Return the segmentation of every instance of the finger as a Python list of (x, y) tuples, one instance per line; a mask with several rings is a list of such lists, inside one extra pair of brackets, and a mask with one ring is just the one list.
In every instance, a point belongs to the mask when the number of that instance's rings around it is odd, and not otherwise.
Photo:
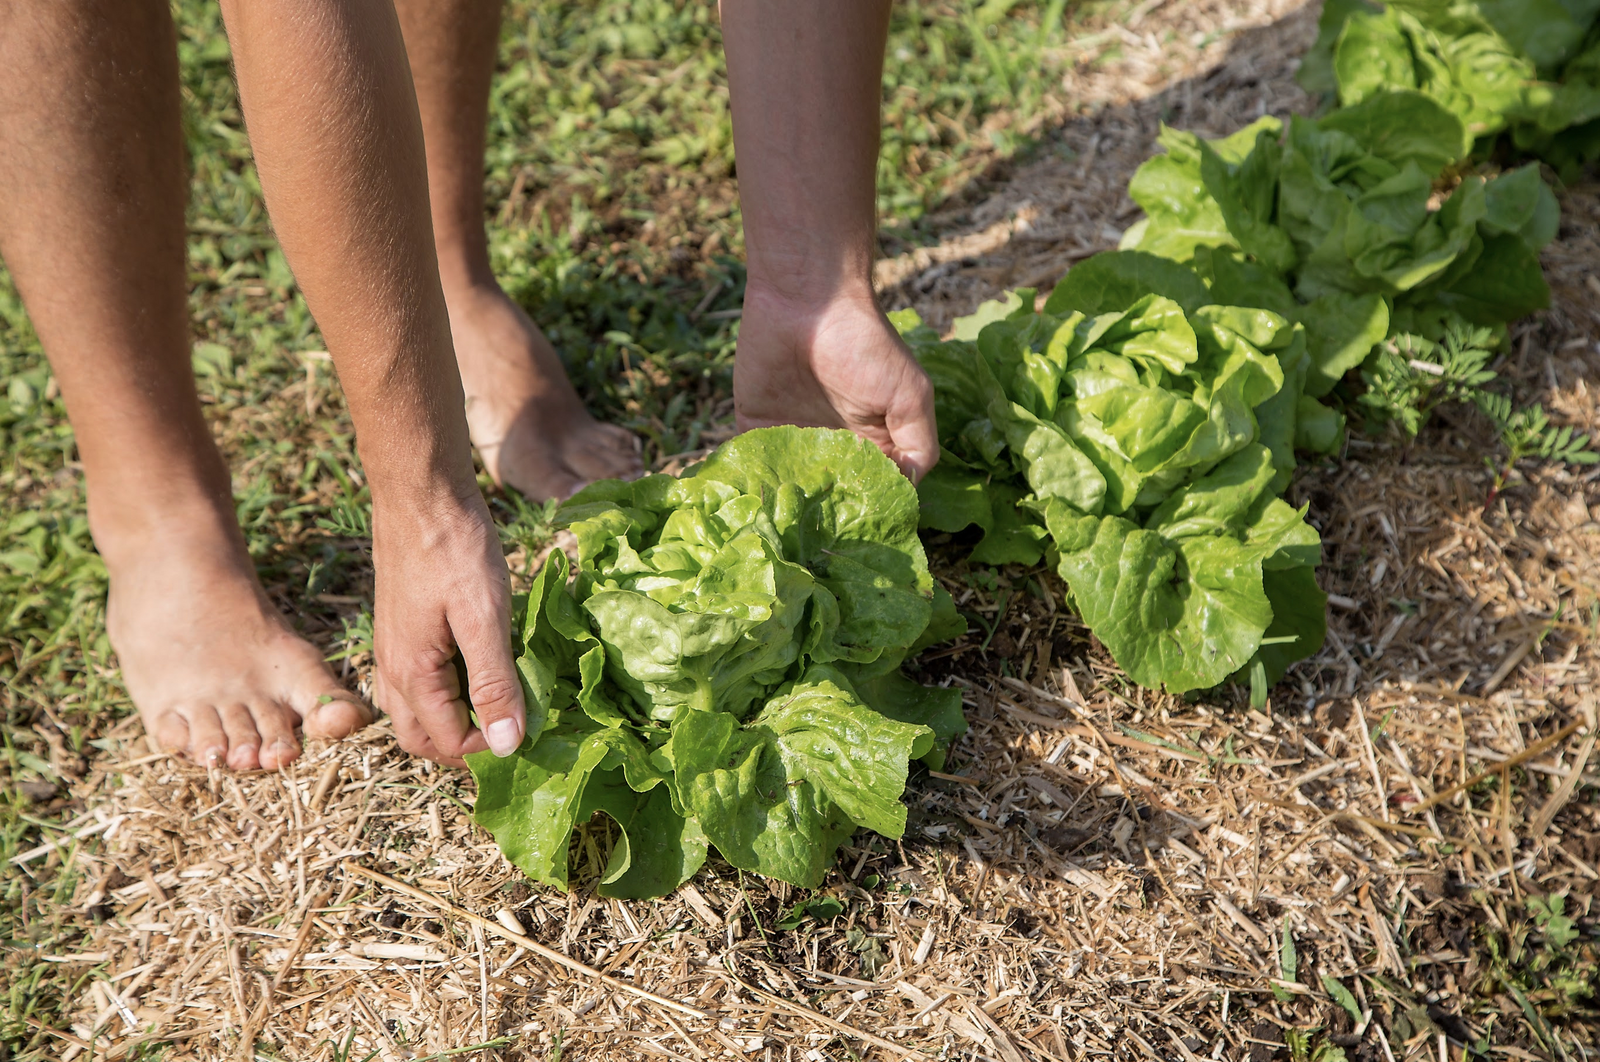
[(932, 386), (919, 365), (911, 377), (897, 389), (884, 421), (892, 443), (889, 455), (915, 485), (939, 460), (939, 447)]
[(526, 724), (524, 698), (510, 650), (509, 602), (499, 595), (489, 615), (470, 618), (455, 633), (467, 670), (471, 703), (478, 718), (484, 742), (497, 756), (504, 757), (513, 754), (523, 741)]
[[(460, 686), (452, 659), (454, 652), (445, 618), (440, 616), (439, 629), (418, 638), (410, 632), (379, 632), (377, 650), (380, 679), (379, 693), (385, 711), (395, 720), (398, 736), (402, 725), (416, 725), (437, 751), (452, 758), (483, 748), (482, 739), (472, 730), (467, 706), (460, 698)], [(417, 744), (420, 739), (406, 738), (411, 744)]]
[(392, 717), (391, 721), (399, 743), (406, 752), (439, 762), (448, 763), (454, 766), (464, 766), (464, 762), (455, 757), (448, 757), (440, 752), (421, 724), (408, 710)]
[(391, 722), (398, 742), (403, 750), (413, 755), (420, 756), (453, 767), (466, 767), (465, 762), (458, 757), (448, 756), (440, 752), (416, 718), (407, 711), (391, 717)]

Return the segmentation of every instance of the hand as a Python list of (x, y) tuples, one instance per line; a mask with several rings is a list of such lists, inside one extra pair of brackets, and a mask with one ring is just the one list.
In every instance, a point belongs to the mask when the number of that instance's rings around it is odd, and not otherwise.
[[(391, 716), (401, 746), (409, 752), (453, 766), (464, 766), (463, 756), (489, 748), (501, 757), (511, 754), (521, 744), (526, 726), (523, 694), (512, 657), (509, 634), (510, 585), (508, 571), (487, 509), (474, 485), (462, 490), (441, 489), (428, 502), (374, 505), (374, 560), (376, 572), (375, 649), (377, 668), (373, 701)], [(452, 659), (459, 647), (469, 676), (471, 704), (481, 728), (473, 727)]]
[(735, 422), (739, 430), (783, 424), (848, 428), (877, 445), (915, 483), (936, 464), (939, 454), (931, 384), (921, 366), (884, 316), (869, 291), (853, 296), (838, 294), (816, 301), (797, 300), (754, 283), (747, 290), (734, 367)]

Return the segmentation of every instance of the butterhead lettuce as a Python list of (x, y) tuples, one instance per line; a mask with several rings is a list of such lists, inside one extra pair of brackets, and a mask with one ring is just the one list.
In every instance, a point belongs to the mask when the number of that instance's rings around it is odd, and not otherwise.
[(964, 630), (947, 595), (935, 588), (917, 532), (919, 508), (915, 489), (877, 449), (848, 432), (787, 427), (755, 430), (728, 442), (683, 475), (595, 483), (566, 503), (559, 516), (579, 542), (575, 573), (560, 550), (552, 552), (521, 605), (515, 635), (530, 725), (522, 748), (503, 760), (486, 752), (467, 757), (480, 789), (475, 814), (511, 861), (536, 880), (565, 889), (572, 831), (600, 812), (612, 819), (616, 837), (598, 887), (602, 896), (663, 896), (695, 872), (713, 845), (733, 865), (806, 887), (818, 885), (840, 844), (860, 825), (897, 838), (906, 825), (901, 796), (913, 758), (940, 766), (950, 741), (965, 729), (958, 691), (922, 688), (899, 672), (908, 652)]
[(1134, 680), (1178, 692), (1210, 687), (1241, 671), (1274, 682), (1291, 662), (1315, 651), (1323, 640), (1321, 594), (1310, 574), (1320, 556), (1320, 537), (1280, 496), (1294, 468), (1296, 448), (1332, 451), (1342, 436), (1342, 419), (1306, 391), (1313, 366), (1304, 327), (1267, 309), (1220, 305), (1191, 268), (1146, 252), (1119, 252), (1092, 257), (1071, 271), (1037, 312), (1034, 292), (1025, 291), (984, 306), (943, 341), (907, 310), (893, 317), (933, 380), (942, 457), (920, 486), (923, 526), (946, 532), (980, 529), (971, 557), (976, 563), (1036, 563), (1047, 554), (1065, 581), (1077, 612)]

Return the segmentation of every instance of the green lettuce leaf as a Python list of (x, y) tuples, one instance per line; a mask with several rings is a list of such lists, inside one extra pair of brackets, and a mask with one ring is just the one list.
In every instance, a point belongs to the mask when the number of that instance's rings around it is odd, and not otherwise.
[(465, 757), (479, 788), (473, 820), (492, 834), (505, 857), (536, 881), (563, 889), (567, 888), (569, 838), (581, 812), (585, 785), (611, 750), (599, 727), (580, 713), (562, 712), (536, 740), (525, 739), (519, 750), (502, 759), (487, 751)]
[[(1263, 665), (1268, 685), (1278, 683), (1293, 663), (1312, 655), (1321, 649), (1326, 635), (1326, 595), (1317, 584), (1312, 567), (1299, 566), (1280, 570), (1264, 570), (1263, 587), (1272, 610), (1273, 619), (1251, 663), (1258, 661)], [(1247, 679), (1248, 664), (1235, 679)]]
[(585, 787), (577, 822), (587, 822), (596, 812), (607, 814), (619, 831), (595, 891), (605, 897), (641, 899), (667, 895), (688, 879), (704, 864), (709, 843), (695, 820), (685, 818), (675, 810), (669, 787), (659, 785), (645, 792), (636, 792), (618, 768), (593, 773)]
[(1155, 294), (1172, 300), (1189, 313), (1212, 300), (1203, 282), (1189, 269), (1146, 248), (1093, 255), (1070, 269), (1053, 291), (1045, 306), (1045, 313), (1063, 317), (1075, 311), (1089, 316), (1124, 311), (1146, 296)]
[(744, 434), (717, 448), (695, 475), (722, 483), (758, 500), (782, 542), (784, 558), (805, 568), (839, 600), (841, 619), (830, 650), (843, 659), (872, 659), (889, 647), (909, 645), (929, 623), (932, 581), (917, 530), (919, 514), (917, 492), (875, 446), (849, 432), (793, 428), (773, 428)]
[(892, 838), (903, 834), (906, 813), (901, 801), (909, 760), (927, 754), (935, 738), (931, 728), (890, 720), (863, 703), (840, 671), (816, 665), (791, 686), (782, 689), (743, 727), (726, 712), (693, 712), (676, 722), (671, 740), (676, 787), (681, 803), (691, 810), (711, 842), (731, 864), (810, 889), (819, 884), (838, 846), (860, 824)]
[(1173, 494), (1141, 525), (1121, 517), (1093, 517), (1057, 500), (1043, 505), (1046, 522), (1059, 554), (1058, 566), (1085, 621), (1135, 682), (1178, 692), (1214, 686), (1252, 660), (1274, 616), (1263, 585), (1263, 565), (1281, 552), (1298, 559), (1317, 537), (1299, 515), (1270, 494), (1274, 472), (1270, 451), (1255, 444), (1232, 457), (1207, 476)]
[[(962, 697), (959, 689), (920, 686), (896, 670), (869, 677), (851, 679), (862, 700), (886, 718), (910, 725), (927, 727), (933, 733), (933, 744), (920, 758), (932, 769), (942, 771), (949, 746), (968, 729), (962, 709)], [(961, 620), (961, 632), (967, 625)]]

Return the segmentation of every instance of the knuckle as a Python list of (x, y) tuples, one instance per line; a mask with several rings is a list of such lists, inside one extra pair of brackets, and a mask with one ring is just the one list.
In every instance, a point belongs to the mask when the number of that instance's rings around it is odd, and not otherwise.
[(509, 676), (499, 673), (473, 678), (471, 682), (471, 696), (474, 706), (495, 715), (502, 715), (512, 710), (519, 699), (520, 685)]

